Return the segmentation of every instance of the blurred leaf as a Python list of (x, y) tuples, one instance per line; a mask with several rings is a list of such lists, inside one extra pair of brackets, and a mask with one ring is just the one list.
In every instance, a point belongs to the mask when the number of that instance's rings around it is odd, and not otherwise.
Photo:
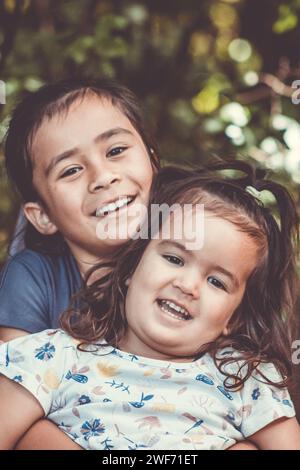
[(190, 40), (189, 49), (190, 54), (195, 57), (203, 56), (207, 55), (210, 49), (213, 39), (212, 35), (201, 33), (203, 32), (196, 32), (194, 33), (193, 33)]
[(68, 56), (73, 59), (76, 63), (81, 64), (86, 60), (86, 56), (87, 52), (91, 49), (94, 44), (94, 38), (91, 36), (84, 36), (76, 40), (71, 44), (67, 48), (65, 52), (66, 56)]
[(36, 77), (27, 77), (24, 83), (24, 86), (28, 91), (33, 92), (39, 89), (44, 83), (43, 81)]
[(16, 6), (16, 0), (4, 0), (4, 6), (6, 10), (10, 12), (14, 11), (14, 10)]
[(140, 26), (145, 23), (148, 17), (148, 12), (146, 7), (140, 4), (135, 3), (137, 4), (130, 5), (126, 8), (124, 12), (127, 18), (133, 23)]
[(235, 38), (229, 45), (228, 49), (230, 57), (234, 60), (238, 62), (246, 62), (251, 56), (252, 52), (252, 48), (250, 44), (247, 40), (239, 38)]
[(273, 31), (278, 34), (282, 34), (286, 32), (295, 28), (298, 24), (298, 18), (289, 5), (283, 4), (279, 6), (279, 17), (275, 23), (273, 25)]
[(190, 128), (192, 126), (196, 124), (197, 120), (197, 118), (192, 110), (191, 106), (185, 101), (183, 100), (176, 100), (170, 107), (170, 111), (171, 115), (177, 119), (179, 121)]
[(221, 119), (225, 122), (230, 122), (236, 125), (237, 126), (242, 127), (246, 126), (247, 123), (248, 125), (250, 115), (249, 110), (245, 107), (241, 106), (239, 103), (235, 102), (231, 102), (223, 106), (220, 111), (220, 115)]
[(221, 3), (215, 3), (210, 7), (209, 14), (211, 20), (214, 25), (221, 30), (233, 28), (238, 25), (238, 16), (236, 10), (232, 6)]
[(206, 85), (192, 100), (192, 104), (194, 108), (198, 113), (203, 114), (210, 114), (218, 108), (220, 102), (219, 93), (218, 87), (211, 85)]

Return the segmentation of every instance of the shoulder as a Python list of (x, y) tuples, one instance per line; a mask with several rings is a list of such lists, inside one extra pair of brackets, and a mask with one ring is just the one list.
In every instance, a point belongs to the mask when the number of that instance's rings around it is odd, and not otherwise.
[(67, 333), (61, 329), (48, 329), (41, 332), (36, 333), (26, 337), (24, 340), (26, 343), (26, 340), (31, 338), (32, 341), (38, 343), (49, 343), (55, 345), (60, 349), (64, 349), (66, 347), (70, 347), (76, 349), (78, 341), (74, 339)]
[(1, 271), (0, 278), (0, 286), (1, 296), (5, 297), (19, 294), (20, 289), (25, 291), (30, 286), (37, 285), (40, 290), (45, 283), (40, 281), (45, 279), (44, 275), (47, 270), (47, 261), (41, 255), (30, 250), (25, 249), (8, 260)]
[(4, 327), (16, 328), (31, 332), (41, 331), (51, 327), (57, 327), (60, 314), (68, 308), (70, 299), (74, 293), (78, 291), (82, 284), (82, 280), (75, 260), (69, 252), (59, 256), (52, 256), (39, 253), (29, 249), (25, 249), (8, 260), (3, 269), (0, 276), (0, 325)]
[(17, 351), (21, 353), (25, 356), (31, 353), (35, 353), (35, 358), (41, 361), (48, 361), (56, 356), (61, 361), (63, 358), (62, 352), (67, 350), (76, 351), (77, 342), (61, 329), (49, 329), (41, 332), (19, 337), (1, 345), (0, 346), (0, 352), (6, 355), (5, 360), (8, 361), (11, 355), (14, 355)]
[(30, 271), (35, 270), (42, 269), (52, 263), (51, 262), (49, 256), (44, 255), (29, 249), (25, 249), (23, 250), (7, 260), (6, 264), (5, 264), (2, 272), (2, 276), (12, 270), (24, 270), (29, 269)]
[(60, 389), (62, 381), (65, 376), (65, 370), (76, 363), (76, 351), (72, 344), (72, 340), (67, 334), (60, 330), (47, 330), (38, 333), (21, 337), (0, 345), (0, 373), (24, 387), (38, 400), (43, 408), (46, 415), (50, 412), (53, 400)]
[(71, 262), (71, 255), (67, 255), (53, 256), (44, 254), (28, 249), (24, 249), (9, 259), (6, 263), (1, 273), (1, 282), (2, 284), (9, 275), (18, 276), (18, 273), (22, 275), (26, 272), (31, 277), (38, 277), (47, 274), (49, 275), (68, 270), (68, 267)]
[[(223, 381), (226, 379), (227, 385), (234, 385), (235, 381), (234, 377), (242, 378), (248, 376), (248, 363), (246, 359), (244, 359), (241, 353), (235, 349), (227, 347), (217, 352), (216, 361), (210, 354), (206, 354), (202, 357), (205, 358), (205, 362), (210, 369), (219, 379)], [(276, 385), (282, 382), (283, 378), (280, 372), (272, 362), (262, 362), (257, 364), (255, 368), (244, 383), (243, 389), (255, 386), (268, 387), (272, 385), (276, 387)]]

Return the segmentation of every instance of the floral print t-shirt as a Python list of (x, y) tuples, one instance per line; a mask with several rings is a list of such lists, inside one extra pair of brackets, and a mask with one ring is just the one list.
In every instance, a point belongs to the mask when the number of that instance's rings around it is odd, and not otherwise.
[[(78, 342), (61, 330), (47, 330), (33, 335), (22, 337), (0, 346), (0, 373), (19, 383), (32, 393), (41, 404), (46, 417), (58, 425), (68, 436), (85, 449), (111, 450), (118, 449), (225, 449), (237, 442), (246, 438), (280, 417), (291, 417), (296, 415), (287, 390), (265, 385), (258, 374), (251, 377), (240, 391), (230, 391), (224, 388), (224, 377), (218, 370), (209, 354), (196, 361), (176, 363), (146, 358), (127, 353), (106, 345), (90, 345), (88, 351), (77, 350)], [(272, 364), (264, 364), (259, 367), (273, 381), (279, 381), (280, 377)], [(227, 349), (220, 354), (233, 354)]]

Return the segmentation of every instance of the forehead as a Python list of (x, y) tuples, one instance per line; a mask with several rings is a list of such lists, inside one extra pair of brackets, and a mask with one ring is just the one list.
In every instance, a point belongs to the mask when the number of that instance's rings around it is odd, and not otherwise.
[(54, 156), (76, 147), (82, 147), (91, 143), (97, 135), (116, 127), (122, 127), (131, 131), (133, 135), (139, 138), (139, 135), (129, 120), (119, 107), (115, 105), (108, 99), (90, 95), (86, 95), (85, 97), (79, 98), (72, 103), (68, 110), (58, 112), (50, 118), (45, 118), (33, 136), (31, 146), (31, 150), (34, 164), (40, 163), (40, 160), (48, 160), (49, 156)]

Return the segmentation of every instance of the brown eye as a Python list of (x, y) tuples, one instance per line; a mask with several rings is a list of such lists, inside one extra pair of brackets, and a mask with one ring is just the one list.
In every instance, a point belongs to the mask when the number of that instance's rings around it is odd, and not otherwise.
[(178, 257), (174, 255), (163, 255), (163, 258), (167, 260), (169, 263), (174, 264), (179, 266), (183, 266), (184, 264), (184, 262)]
[(60, 178), (64, 178), (75, 174), (79, 172), (83, 168), (79, 167), (73, 167), (67, 170), (62, 174)]
[(119, 147), (115, 147), (112, 149), (107, 153), (107, 157), (113, 157), (117, 156), (121, 154), (126, 150), (127, 150), (127, 147), (121, 146), (117, 146)]
[(208, 280), (209, 284), (211, 284), (215, 287), (222, 290), (227, 291), (227, 290), (223, 283), (221, 283), (218, 279), (213, 276), (209, 276), (207, 280)]

